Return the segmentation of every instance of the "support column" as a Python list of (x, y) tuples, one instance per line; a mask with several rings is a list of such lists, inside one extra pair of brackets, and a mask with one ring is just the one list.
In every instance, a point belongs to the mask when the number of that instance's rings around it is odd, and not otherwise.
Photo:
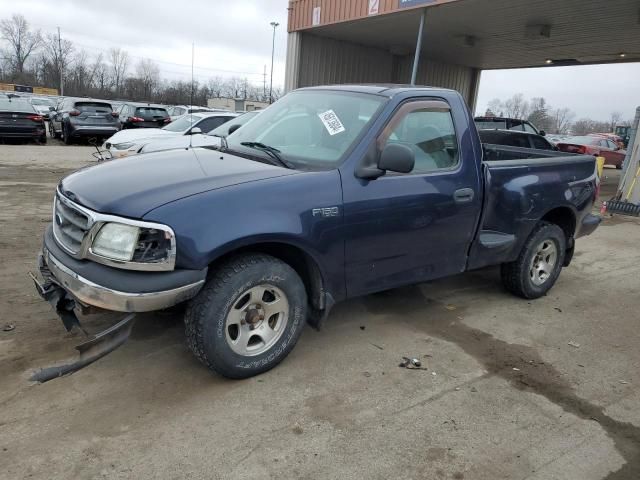
[(298, 32), (292, 32), (288, 34), (286, 59), (285, 76), (285, 83), (284, 88), (286, 93), (299, 87), (300, 67), (300, 59), (302, 44), (301, 46), (302, 41), (301, 37), (302, 33)]
[(469, 108), (473, 115), (475, 115), (475, 111), (481, 78), (482, 70), (478, 69), (473, 69), (472, 75), (471, 86), (469, 93), (469, 98), (466, 99), (468, 103)]
[(411, 79), (411, 85), (415, 85), (416, 81), (417, 74), (419, 61), (421, 53), (423, 32), (426, 19), (427, 9), (423, 8), (421, 16), (417, 40)]

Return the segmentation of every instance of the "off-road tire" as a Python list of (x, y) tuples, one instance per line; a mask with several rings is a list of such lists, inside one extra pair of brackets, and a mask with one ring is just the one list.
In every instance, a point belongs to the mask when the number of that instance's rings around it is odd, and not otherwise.
[[(307, 307), (307, 295), (303, 282), (293, 268), (275, 257), (259, 253), (239, 255), (217, 267), (197, 296), (188, 303), (184, 318), (186, 335), (188, 346), (197, 358), (210, 369), (225, 377), (235, 379), (247, 378), (268, 371), (282, 361), (291, 351), (300, 337), (306, 323)], [(249, 356), (239, 355), (230, 348), (226, 336), (226, 320), (228, 314), (245, 290), (264, 283), (269, 283), (284, 292), (289, 305), (289, 316), (282, 335), (269, 349), (259, 355)]]
[[(501, 278), (506, 289), (514, 295), (527, 299), (535, 299), (543, 296), (553, 287), (559, 276), (563, 266), (566, 253), (566, 238), (564, 232), (559, 226), (546, 222), (539, 222), (531, 233), (523, 246), (519, 256), (515, 261), (501, 264)], [(542, 285), (535, 285), (530, 274), (530, 266), (539, 245), (546, 240), (554, 241), (557, 251), (557, 258), (552, 272)]]

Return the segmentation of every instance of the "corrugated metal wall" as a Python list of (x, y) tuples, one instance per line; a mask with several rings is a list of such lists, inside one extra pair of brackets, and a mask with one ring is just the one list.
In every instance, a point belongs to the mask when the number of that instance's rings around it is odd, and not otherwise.
[[(318, 36), (305, 32), (289, 33), (289, 42), (287, 56), (287, 67), (285, 85), (287, 90), (301, 87), (319, 85), (349, 83), (410, 83), (413, 56), (395, 56), (386, 50), (368, 47)], [(417, 84), (455, 89), (461, 93), (470, 105), (474, 105), (479, 76), (479, 72), (473, 68), (443, 63), (423, 58), (418, 69)]]
[[(288, 32), (290, 32), (312, 27), (313, 8), (320, 7), (320, 25), (324, 25), (367, 17), (369, 10), (369, 0), (289, 0), (289, 7)], [(379, 0), (378, 15), (390, 13), (401, 10), (406, 10), (407, 8), (399, 8), (399, 0)], [(433, 3), (420, 5), (410, 8), (423, 8), (459, 0), (434, 0)]]
[(306, 33), (299, 33), (302, 37), (297, 83), (298, 87), (327, 84), (348, 83), (392, 83), (393, 56), (387, 51), (381, 49), (362, 46), (351, 43), (317, 36)]
[[(443, 63), (427, 59), (428, 58), (421, 58), (417, 73), (416, 84), (447, 88), (453, 89), (458, 91), (469, 101), (472, 94), (475, 96), (474, 90), (475, 70), (469, 67)], [(413, 60), (413, 56), (398, 57), (397, 68), (394, 78), (394, 82), (399, 83), (410, 83)]]

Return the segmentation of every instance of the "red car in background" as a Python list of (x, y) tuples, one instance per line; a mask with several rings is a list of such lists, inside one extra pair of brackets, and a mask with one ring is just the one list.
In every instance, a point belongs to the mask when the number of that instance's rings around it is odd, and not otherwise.
[(617, 169), (621, 169), (624, 159), (626, 155), (626, 151), (621, 149), (613, 140), (602, 136), (575, 136), (567, 138), (556, 144), (556, 147), (561, 151), (569, 153), (588, 154), (588, 155), (601, 156), (605, 158), (605, 165), (614, 165)]

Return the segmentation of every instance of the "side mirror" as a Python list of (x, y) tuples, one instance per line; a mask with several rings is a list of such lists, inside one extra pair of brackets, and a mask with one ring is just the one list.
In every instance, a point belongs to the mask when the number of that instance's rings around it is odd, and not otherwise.
[(230, 126), (228, 130), (228, 135), (232, 134), (233, 133), (238, 130), (241, 126), (241, 125), (236, 124), (231, 126)]
[(539, 133), (541, 136), (546, 136), (546, 132), (544, 130), (540, 130)]
[(389, 171), (400, 173), (409, 173), (414, 169), (415, 161), (415, 156), (413, 151), (408, 146), (401, 144), (396, 144), (392, 143), (387, 145), (383, 150), (378, 161), (378, 167), (380, 170)]
[(198, 127), (195, 127), (191, 129), (190, 132), (191, 135), (202, 134), (202, 130)]

